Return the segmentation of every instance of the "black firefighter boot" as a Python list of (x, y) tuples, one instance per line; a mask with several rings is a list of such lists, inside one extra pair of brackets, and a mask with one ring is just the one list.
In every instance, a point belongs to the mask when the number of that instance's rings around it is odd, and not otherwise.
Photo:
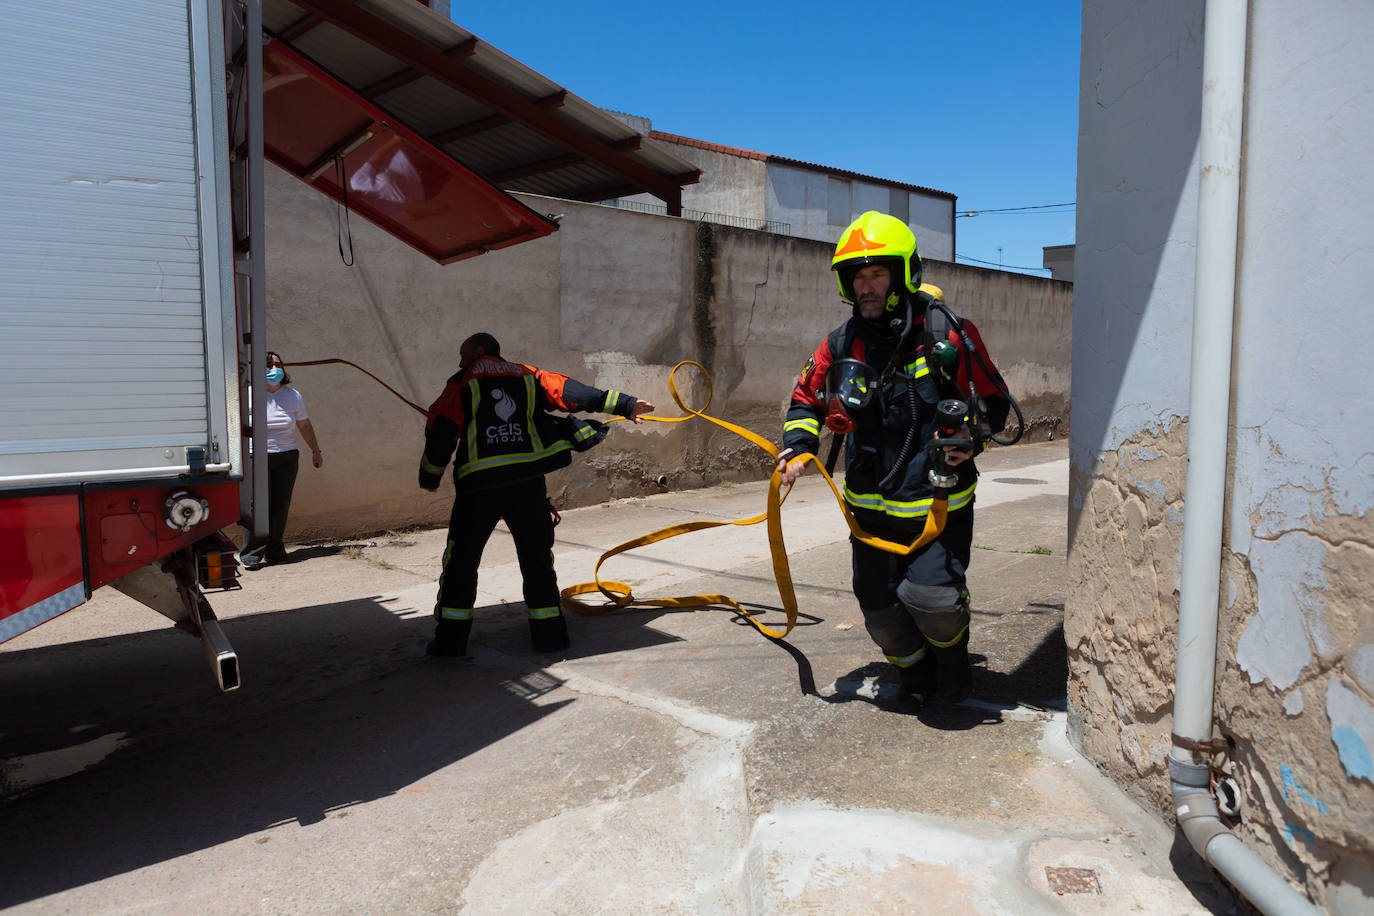
[(537, 618), (531, 617), (529, 621), (532, 647), (535, 652), (556, 652), (566, 649), (571, 645), (564, 615), (560, 612), (554, 616)]
[(436, 623), (434, 638), (426, 645), (426, 654), (435, 658), (449, 658), (467, 655), (467, 643), (472, 624), (471, 619), (461, 620), (441, 620)]
[(968, 651), (969, 631), (966, 627), (956, 642), (946, 647), (929, 646), (934, 657), (938, 687), (934, 698), (945, 703), (956, 704), (965, 700), (970, 696), (972, 689), (972, 671)]
[(925, 650), (917, 661), (905, 668), (899, 668), (902, 690), (904, 694), (919, 696), (923, 702), (929, 702), (935, 694), (937, 685), (937, 671), (933, 647), (928, 642)]

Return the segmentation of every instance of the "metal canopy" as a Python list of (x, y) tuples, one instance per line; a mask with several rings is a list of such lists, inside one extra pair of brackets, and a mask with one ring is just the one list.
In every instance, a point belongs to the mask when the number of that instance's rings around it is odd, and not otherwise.
[(278, 40), (263, 48), (264, 153), (267, 158), (440, 263), (447, 263), (552, 234), (557, 225), (484, 181)]
[(585, 201), (597, 201), (646, 192), (664, 201), (671, 215), (681, 214), (681, 186), (698, 181), (701, 171), (603, 110), (579, 98), (414, 0), (263, 0), (264, 29), (342, 82), (366, 101), (387, 113), (392, 126), (401, 124), (486, 181), (503, 189)]

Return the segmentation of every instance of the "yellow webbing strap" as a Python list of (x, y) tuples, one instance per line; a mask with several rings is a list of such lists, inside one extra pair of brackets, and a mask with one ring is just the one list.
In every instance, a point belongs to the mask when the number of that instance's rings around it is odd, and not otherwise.
[[(617, 545), (600, 555), (594, 570), (594, 581), (567, 587), (561, 591), (564, 606), (583, 615), (593, 616), (629, 606), (648, 607), (689, 608), (717, 605), (733, 608), (766, 636), (780, 639), (788, 635), (796, 623), (798, 607), (783, 537), (780, 511), (787, 494), (781, 491), (781, 474), (775, 470), (770, 478), (766, 511), (754, 517), (732, 521), (695, 521), (668, 526)], [(748, 526), (765, 520), (767, 524), (774, 573), (787, 621), (786, 628), (780, 631), (762, 624), (732, 598), (717, 594), (703, 594), (669, 598), (637, 599), (627, 583), (600, 579), (600, 568), (606, 560), (621, 553), (686, 533), (727, 525)], [(776, 459), (780, 451), (771, 442), (749, 430), (706, 414), (713, 394), (712, 378), (700, 364), (690, 360), (678, 363), (669, 374), (669, 389), (674, 401), (688, 416), (668, 418), (645, 415), (642, 419), (671, 423), (680, 422), (699, 417), (745, 438)], [(947, 509), (947, 499), (934, 499), (922, 533), (912, 544), (902, 544), (869, 535), (860, 528), (847, 507), (837, 486), (815, 455), (805, 454), (794, 458), (815, 464), (830, 487), (850, 529), (857, 540), (888, 553), (907, 555), (929, 543), (943, 531)], [(675, 380), (676, 373), (685, 366), (696, 367), (707, 383), (707, 399), (702, 408), (695, 409), (685, 405)], [(575, 597), (599, 591), (610, 604), (591, 605)]]

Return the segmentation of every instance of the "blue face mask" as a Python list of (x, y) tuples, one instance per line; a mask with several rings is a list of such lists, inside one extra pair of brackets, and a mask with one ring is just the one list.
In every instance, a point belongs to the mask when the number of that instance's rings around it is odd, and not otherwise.
[(284, 378), (285, 374), (283, 369), (279, 367), (271, 367), (266, 372), (266, 380), (268, 384), (276, 385), (280, 385)]

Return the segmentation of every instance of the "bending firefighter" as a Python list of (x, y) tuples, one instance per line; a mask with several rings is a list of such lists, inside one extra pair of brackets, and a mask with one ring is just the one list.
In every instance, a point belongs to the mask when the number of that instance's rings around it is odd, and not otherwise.
[(935, 540), (906, 556), (889, 553), (851, 538), (854, 589), (870, 636), (900, 673), (904, 697), (957, 702), (969, 696), (972, 678), (968, 654), (970, 605), (965, 579), (972, 545), (974, 492), (978, 474), (972, 457), (1005, 423), (1011, 399), (972, 322), (958, 320), (943, 304), (938, 288), (921, 285), (922, 267), (913, 233), (895, 217), (868, 211), (844, 231), (831, 261), (843, 299), (853, 306), (853, 315), (819, 345), (797, 380), (785, 422), (780, 467), (785, 484), (795, 481), (806, 467), (798, 456), (817, 453), (822, 424), (832, 429), (837, 443), (842, 436), (846, 455), (843, 497), (864, 532), (895, 542), (912, 544), (922, 532), (933, 499), (932, 471), (949, 494), (945, 528)]
[(550, 414), (549, 410), (606, 412), (640, 422), (640, 415), (653, 411), (653, 405), (626, 394), (594, 388), (567, 377), (502, 359), (499, 342), (490, 334), (477, 333), (460, 345), (461, 366), (429, 409), (418, 483), (427, 490), (436, 490), (453, 452), (456, 491), (435, 612), (435, 636), (426, 649), (431, 656), (448, 657), (466, 654), (476, 598), (479, 562), (484, 548), (499, 519), (506, 522), (515, 543), (535, 651), (557, 651), (570, 645), (553, 562), (554, 524), (543, 475), (570, 464), (572, 450), (585, 450), (605, 439), (606, 424)]

